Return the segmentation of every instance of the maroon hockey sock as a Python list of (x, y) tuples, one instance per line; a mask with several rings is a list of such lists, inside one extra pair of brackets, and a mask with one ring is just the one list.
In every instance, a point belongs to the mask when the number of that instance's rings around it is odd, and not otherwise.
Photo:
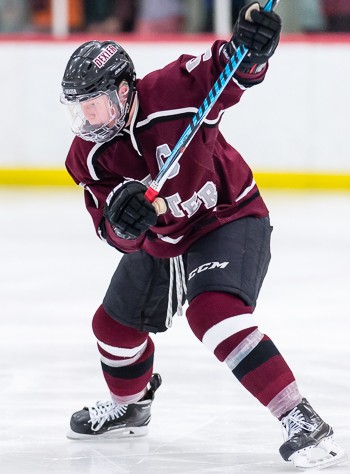
[(115, 400), (136, 401), (134, 398), (141, 398), (146, 387), (151, 377), (153, 368), (154, 345), (147, 333), (142, 333), (135, 329), (123, 325), (114, 320), (107, 314), (101, 305), (95, 314), (93, 321), (93, 331), (97, 340), (98, 349), (100, 353), (103, 373), (107, 384)]
[(221, 361), (226, 362), (232, 372), (246, 389), (273, 413), (277, 417), (281, 415), (280, 411), (287, 407), (292, 408), (300, 401), (301, 397), (297, 388), (293, 374), (284, 359), (268, 336), (261, 334), (257, 327), (252, 307), (246, 306), (240, 298), (227, 293), (206, 292), (198, 296), (190, 303), (187, 313), (189, 323), (194, 333), (215, 355)]
[(295, 378), (289, 367), (280, 353), (268, 336), (264, 335), (260, 342), (245, 356), (237, 366), (232, 369), (232, 372), (246, 389), (265, 406), (270, 405), (273, 400), (280, 395), (282, 398), (284, 392), (288, 392), (290, 386), (295, 384)]
[[(187, 311), (187, 318), (190, 326), (196, 337), (206, 345), (206, 340), (209, 340), (211, 335), (214, 342), (210, 345), (216, 357), (222, 362), (241, 341), (257, 328), (257, 324), (253, 315), (253, 308), (244, 304), (244, 302), (237, 296), (228, 293), (206, 292), (201, 294), (192, 300)], [(236, 325), (234, 317), (239, 317), (244, 315), (239, 324), (238, 318)]]

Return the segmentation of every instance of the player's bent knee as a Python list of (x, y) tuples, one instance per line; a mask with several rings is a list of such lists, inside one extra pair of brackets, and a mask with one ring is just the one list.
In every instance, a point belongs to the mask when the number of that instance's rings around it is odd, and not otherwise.
[(92, 325), (93, 332), (97, 340), (103, 344), (114, 347), (119, 347), (132, 348), (140, 346), (146, 342), (149, 333), (143, 333), (133, 328), (125, 326), (109, 316), (102, 305), (97, 310), (93, 318)]
[(199, 340), (201, 340), (206, 347), (213, 352), (220, 361), (224, 361), (228, 355), (245, 339), (258, 328), (255, 316), (253, 314), (253, 307), (247, 305), (238, 296), (228, 293), (206, 292), (199, 295), (190, 302), (187, 312), (187, 318), (190, 326), (193, 332)]

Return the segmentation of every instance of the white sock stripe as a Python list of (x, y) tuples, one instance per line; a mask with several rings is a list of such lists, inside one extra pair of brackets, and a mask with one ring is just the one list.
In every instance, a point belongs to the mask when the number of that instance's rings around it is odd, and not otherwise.
[(114, 356), (124, 357), (128, 357), (129, 358), (134, 356), (140, 351), (145, 348), (147, 344), (147, 340), (142, 343), (141, 345), (134, 348), (127, 348), (117, 347), (111, 346), (102, 342), (97, 339), (98, 345), (104, 350), (110, 354)]
[(227, 357), (224, 362), (227, 364), (230, 370), (234, 370), (241, 361), (256, 347), (263, 338), (263, 334), (257, 329), (256, 329), (243, 340)]
[(253, 326), (257, 326), (254, 315), (250, 313), (240, 315), (236, 316), (233, 316), (222, 321), (211, 327), (204, 335), (202, 341), (207, 348), (213, 352), (220, 343), (229, 337), (237, 333), (242, 330)]
[(141, 357), (145, 350), (146, 348), (146, 344), (134, 357), (121, 359), (122, 360), (113, 360), (101, 355), (100, 356), (101, 362), (110, 367), (121, 367), (130, 365), (135, 362)]
[(267, 407), (271, 412), (273, 416), (279, 418), (283, 415), (297, 406), (301, 402), (302, 398), (298, 388), (297, 383), (294, 381), (291, 383), (277, 394), (270, 402)]

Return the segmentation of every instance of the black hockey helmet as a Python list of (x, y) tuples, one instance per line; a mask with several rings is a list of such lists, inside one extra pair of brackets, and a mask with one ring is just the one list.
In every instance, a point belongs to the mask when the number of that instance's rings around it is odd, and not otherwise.
[[(109, 40), (101, 42), (94, 40), (82, 44), (71, 56), (66, 67), (62, 81), (61, 103), (69, 106), (72, 117), (72, 131), (83, 139), (98, 142), (104, 142), (110, 140), (124, 127), (128, 120), (130, 110), (135, 92), (136, 75), (133, 63), (130, 57), (118, 43)], [(95, 111), (99, 109), (100, 113), (95, 113), (93, 120), (86, 113), (87, 107), (95, 107)]]

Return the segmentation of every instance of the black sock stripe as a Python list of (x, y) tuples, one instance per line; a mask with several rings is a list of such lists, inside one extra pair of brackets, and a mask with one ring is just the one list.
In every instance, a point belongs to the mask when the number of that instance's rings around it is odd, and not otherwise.
[(129, 365), (131, 366), (113, 367), (109, 366), (102, 362), (101, 364), (103, 371), (113, 377), (125, 379), (130, 379), (137, 378), (145, 374), (148, 370), (152, 368), (154, 355), (152, 354), (149, 358), (142, 362), (137, 364)]
[(261, 342), (242, 360), (232, 372), (236, 376), (239, 381), (246, 375), (250, 372), (254, 370), (273, 357), (280, 354), (278, 350), (271, 340), (266, 340)]

